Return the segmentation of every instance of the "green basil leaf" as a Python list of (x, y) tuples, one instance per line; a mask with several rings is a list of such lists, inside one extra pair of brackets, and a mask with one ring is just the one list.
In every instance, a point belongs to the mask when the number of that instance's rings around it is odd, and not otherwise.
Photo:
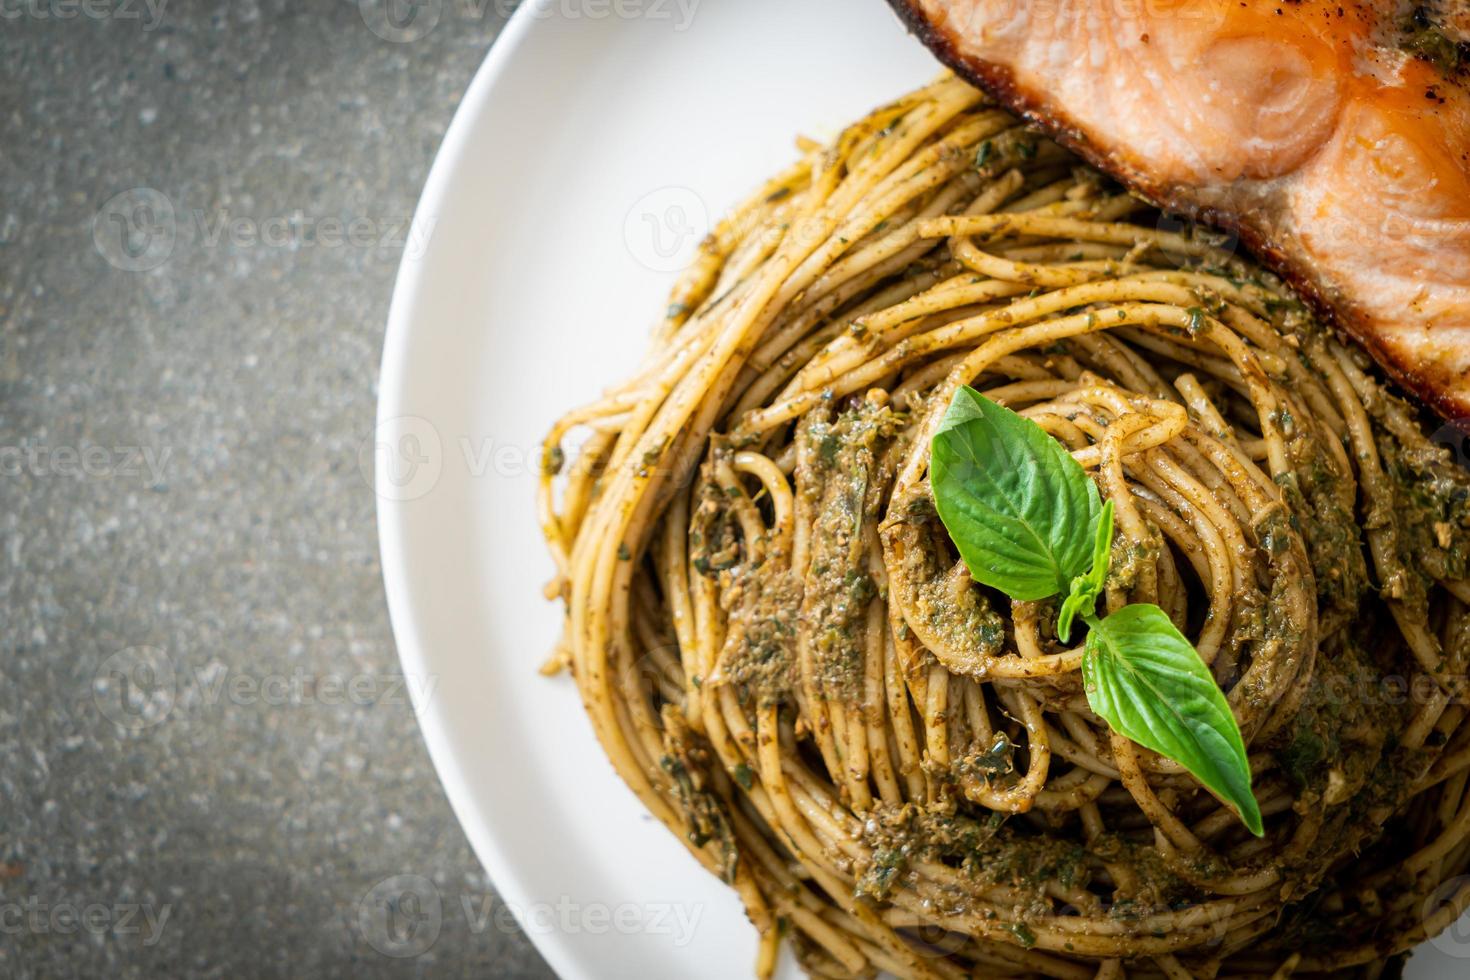
[(1251, 789), (1251, 775), (1242, 736), (1227, 701), (1195, 649), (1159, 607), (1149, 604), (1129, 605), (1100, 621), (1092, 621), (1083, 666), (1085, 688), (1089, 704), (1114, 730), (1133, 741), (1180, 763), (1206, 787), (1236, 809), (1247, 828), (1258, 837), (1263, 835), (1262, 815)]
[(1104, 505), (1096, 530), (1091, 570), (1085, 575), (1076, 577), (1071, 582), (1070, 591), (1059, 612), (1057, 632), (1059, 639), (1064, 643), (1069, 643), (1072, 623), (1076, 616), (1081, 615), (1085, 617), (1094, 613), (1097, 601), (1103, 592), (1110, 567), (1113, 530), (1113, 501), (1109, 500)]
[(1101, 503), (1097, 488), (1064, 447), (1036, 424), (1004, 408), (965, 385), (956, 392), (931, 445), (931, 483), (938, 513), (974, 579), (1019, 601), (1041, 600), (1067, 591), (1073, 578), (1087, 571)]

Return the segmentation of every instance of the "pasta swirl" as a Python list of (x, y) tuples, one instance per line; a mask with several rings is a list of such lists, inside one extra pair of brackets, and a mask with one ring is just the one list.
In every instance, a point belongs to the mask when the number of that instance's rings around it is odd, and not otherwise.
[[(683, 280), (638, 374), (555, 426), (547, 445), (540, 514), (567, 609), (565, 636), (547, 670), (569, 666), (606, 754), (642, 802), (740, 895), (762, 939), (758, 973), (769, 976), (784, 936), (812, 975), (1123, 977), (1369, 975), (1447, 925), (1469, 904), (1470, 736), (1463, 698), (1470, 632), (1470, 482), (1424, 434), (1423, 419), (1373, 380), (1364, 357), (1336, 341), (1279, 282), (1204, 236), (1180, 232), (950, 76), (856, 122), (830, 146), (812, 147), (717, 226)], [(928, 443), (954, 390), (967, 384), (1034, 421), (1068, 448), (1117, 511), (1105, 607), (1156, 602), (1195, 645), (1241, 723), (1267, 831), (1258, 841), (1181, 767), (1118, 736), (1087, 708), (1077, 647), (1057, 642), (1053, 602), (1014, 602), (973, 582), (938, 520), (928, 482)]]

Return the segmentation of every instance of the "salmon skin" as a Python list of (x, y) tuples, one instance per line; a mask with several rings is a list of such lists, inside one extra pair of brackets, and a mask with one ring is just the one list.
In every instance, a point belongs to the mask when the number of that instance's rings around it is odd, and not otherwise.
[(1227, 229), (1293, 285), (1315, 309), (1363, 345), (1391, 375), (1448, 419), (1470, 418), (1470, 44), (1470, 2), (1428, 4), (1237, 0), (889, 0), (910, 27), (947, 65), (1096, 166), (1162, 207)]

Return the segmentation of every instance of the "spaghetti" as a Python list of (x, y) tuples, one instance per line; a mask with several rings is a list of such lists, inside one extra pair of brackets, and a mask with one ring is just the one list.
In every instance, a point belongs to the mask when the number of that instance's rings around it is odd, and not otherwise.
[[(718, 226), (681, 282), (639, 374), (557, 424), (548, 438), (540, 508), (568, 620), (550, 671), (569, 665), (606, 754), (644, 804), (740, 895), (761, 937), (758, 973), (769, 976), (784, 936), (813, 976), (1277, 977), (1380, 972), (1470, 906), (1470, 738), (1463, 691), (1470, 634), (1470, 482), (1423, 433), (1423, 418), (1375, 382), (1361, 353), (1339, 344), (1280, 283), (1205, 236), (1177, 231), (962, 82), (947, 76), (852, 125), (830, 146), (813, 146)], [(928, 443), (954, 391), (965, 383), (1032, 420), (1069, 448), (1117, 511), (1106, 607), (1156, 602), (1191, 640), (1227, 696), (1244, 736), (1267, 833), (1259, 840), (1181, 767), (1118, 736), (1087, 707), (1077, 646), (1057, 642), (1054, 602), (1014, 602), (973, 582), (937, 518), (927, 478)]]

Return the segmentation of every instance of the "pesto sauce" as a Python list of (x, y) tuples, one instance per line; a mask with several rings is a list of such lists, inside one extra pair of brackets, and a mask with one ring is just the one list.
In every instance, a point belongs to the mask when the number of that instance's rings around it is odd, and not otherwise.
[(1419, 444), (1406, 444), (1388, 433), (1379, 432), (1377, 440), (1381, 462), (1391, 488), (1392, 506), (1387, 516), (1395, 541), (1395, 564), (1392, 581), (1384, 583), (1391, 597), (1404, 602), (1418, 613), (1427, 613), (1427, 589), (1436, 580), (1459, 580), (1470, 576), (1470, 477), (1450, 459), (1448, 448), (1425, 441)]
[(721, 674), (725, 681), (735, 685), (742, 704), (754, 701), (761, 706), (787, 702), (796, 684), (795, 667), (796, 625), (802, 598), (801, 583), (785, 568), (765, 571), (753, 570), (730, 576), (722, 596), (727, 608), (729, 625), (721, 661)]
[[(948, 555), (948, 537), (938, 516), (928, 484), (919, 487), (905, 500), (896, 502), (883, 530), (889, 560), (891, 600), (897, 603), (906, 620), (929, 649), (955, 651), (960, 657), (975, 663), (1002, 653), (1006, 638), (1006, 623), (995, 609), (988, 594), (976, 588), (962, 562)], [(946, 663), (953, 670), (960, 665)]]
[(1351, 485), (1351, 474), (1342, 473), (1334, 456), (1321, 444), (1332, 435), (1297, 425), (1286, 442), (1287, 458), (1293, 469), (1277, 478), (1289, 513), (1273, 510), (1255, 527), (1258, 538), (1269, 554), (1279, 554), (1290, 532), (1295, 531), (1302, 539), (1316, 584), (1320, 618), (1325, 630), (1354, 616), (1369, 584), (1363, 537), (1353, 508), (1356, 501), (1342, 489)]
[(1452, 37), (1442, 24), (1436, 22), (1434, 4), (1420, 3), (1414, 6), (1402, 26), (1401, 47), (1406, 53), (1435, 67), (1443, 78), (1448, 80), (1461, 76), (1470, 64), (1470, 44)]
[[(726, 638), (719, 655), (717, 671), (724, 681), (733, 685), (741, 702), (763, 705), (786, 703), (794, 689), (796, 633), (802, 597), (801, 581), (792, 574), (780, 558), (753, 565), (732, 507), (732, 496), (705, 473), (692, 519), (688, 545), (694, 572), (716, 580), (720, 603), (727, 616)], [(726, 450), (716, 447), (715, 454)]]
[(733, 881), (738, 854), (735, 838), (722, 801), (711, 788), (710, 767), (715, 757), (708, 743), (690, 729), (680, 709), (672, 705), (664, 705), (661, 711), (664, 752), (658, 762), (669, 784), (671, 799), (678, 807), (686, 823), (688, 841), (696, 848), (715, 842), (720, 861), (720, 875), (727, 883)]
[(868, 569), (869, 557), (865, 527), (875, 524), (887, 480), (881, 478), (882, 453), (906, 419), (882, 403), (863, 399), (829, 423), (815, 423), (806, 430), (809, 465), (798, 480), (813, 509), (809, 564), (804, 576), (800, 627), (809, 640), (822, 692), (828, 698), (847, 701), (861, 700), (863, 694), (866, 609), (879, 593)]
[[(1108, 864), (1125, 864), (1140, 871), (1135, 890), (1118, 889), (1108, 913), (1123, 920), (1143, 917), (1198, 898), (1192, 888), (1169, 869), (1150, 841), (1137, 841), (1108, 833), (1088, 843), (1035, 832), (1023, 822), (1009, 823), (1005, 815), (993, 812), (980, 820), (952, 811), (939, 804), (924, 807), (910, 803), (900, 807), (878, 806), (867, 815), (860, 837), (870, 853), (856, 865), (855, 895), (883, 901), (909, 881), (915, 862), (940, 863), (963, 872), (978, 890), (999, 885), (1019, 893), (1017, 905), (1007, 909), (1008, 927), (1026, 947), (1027, 920), (1055, 914), (1054, 904), (1046, 889), (1049, 882), (1086, 891), (1098, 876), (1106, 877)], [(977, 910), (964, 894), (945, 895), (947, 913), (974, 914)]]

